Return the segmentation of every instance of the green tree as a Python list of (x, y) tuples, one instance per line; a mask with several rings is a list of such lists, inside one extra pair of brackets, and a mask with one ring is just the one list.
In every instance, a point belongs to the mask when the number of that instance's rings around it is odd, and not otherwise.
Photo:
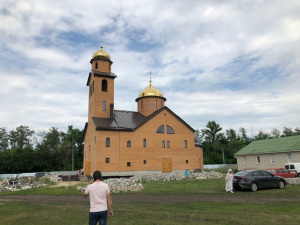
[(252, 140), (249, 136), (248, 138), (247, 131), (245, 128), (240, 127), (239, 130), (238, 139), (244, 143), (246, 145), (250, 143), (251, 143)]
[(282, 133), (282, 137), (291, 136), (295, 135), (294, 134), (294, 131), (293, 133), (292, 128), (286, 127), (285, 126)]
[(207, 129), (203, 129), (202, 132), (203, 135), (206, 141), (210, 142), (212, 144), (215, 142), (217, 133), (221, 131), (222, 129), (222, 127), (214, 121), (209, 121), (207, 125), (206, 124)]
[(228, 141), (238, 140), (237, 139), (237, 135), (235, 130), (233, 129), (228, 129), (230, 130), (226, 130), (226, 136)]
[(12, 148), (19, 148), (23, 149), (26, 146), (30, 146), (31, 144), (32, 136), (36, 133), (28, 128), (30, 127), (21, 125), (22, 126), (17, 127), (16, 130), (13, 130), (9, 132), (9, 141)]
[(257, 136), (254, 137), (255, 140), (261, 140), (268, 139), (270, 136), (270, 134), (266, 133), (263, 131), (259, 131)]
[(271, 132), (271, 136), (274, 138), (276, 138), (280, 137), (280, 131), (278, 129), (274, 128), (273, 128)]
[(6, 149), (7, 149), (8, 145), (9, 141), (8, 143), (9, 138), (8, 140), (8, 134), (5, 127), (1, 127), (0, 130), (0, 151), (2, 151)]
[(294, 134), (296, 135), (300, 135), (300, 128), (298, 127), (297, 126), (294, 130)]

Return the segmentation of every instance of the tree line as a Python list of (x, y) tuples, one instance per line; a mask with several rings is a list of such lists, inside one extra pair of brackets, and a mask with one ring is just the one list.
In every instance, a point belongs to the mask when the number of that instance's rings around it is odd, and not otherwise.
[(226, 164), (236, 164), (236, 159), (234, 158), (234, 154), (241, 149), (253, 141), (260, 140), (275, 138), (285, 137), (289, 136), (300, 135), (300, 128), (298, 127), (294, 129), (288, 127), (284, 127), (282, 132), (275, 128), (268, 132), (260, 130), (257, 135), (249, 137), (246, 129), (241, 127), (237, 132), (233, 129), (229, 129), (224, 132), (221, 132), (223, 129), (219, 124), (214, 121), (209, 121), (206, 126), (206, 128), (201, 130), (197, 129), (196, 133), (201, 140), (202, 140), (204, 164), (223, 164), (223, 158)]
[(67, 132), (59, 131), (59, 128), (52, 127), (47, 131), (44, 130), (36, 132), (32, 130), (27, 126), (22, 125), (8, 132), (5, 127), (0, 127), (0, 173), (16, 173), (40, 171), (68, 171), (72, 170), (72, 150), (74, 153), (74, 162), (73, 166), (75, 170), (82, 168), (83, 156), (83, 138), (82, 140), (83, 130), (75, 129), (71, 126), (68, 126)]
[[(36, 132), (32, 130), (27, 126), (22, 125), (13, 130), (7, 131), (5, 127), (0, 127), (0, 173), (11, 173), (32, 172), (37, 171), (41, 172), (46, 171), (68, 171), (72, 170), (72, 150), (74, 153), (74, 169), (78, 170), (82, 168), (83, 160), (83, 130), (74, 129), (72, 125), (68, 126), (67, 132), (59, 131), (58, 128), (52, 127), (46, 131), (44, 130)], [(250, 143), (255, 140), (259, 140), (297, 135), (300, 135), (300, 128), (291, 129), (293, 128), (284, 127), (282, 132), (275, 128), (270, 132), (259, 131), (257, 135), (249, 137), (245, 128), (239, 128), (238, 133), (233, 129), (229, 129), (222, 133), (223, 128), (219, 124), (214, 121), (208, 121), (206, 128), (201, 130), (197, 129), (196, 132), (202, 143), (203, 147), (203, 152), (204, 164), (223, 164), (223, 156), (226, 164), (235, 164), (237, 160), (233, 157), (235, 153)]]

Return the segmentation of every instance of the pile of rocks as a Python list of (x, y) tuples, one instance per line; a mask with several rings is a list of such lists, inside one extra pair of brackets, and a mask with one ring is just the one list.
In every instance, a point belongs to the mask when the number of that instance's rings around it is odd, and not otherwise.
[(49, 180), (52, 182), (57, 182), (61, 179), (59, 179), (58, 175), (47, 175), (41, 178), (31, 177), (14, 178), (6, 179), (0, 181), (0, 192), (7, 191), (14, 191), (25, 190), (30, 189), (36, 187), (46, 186), (45, 181), (45, 180)]
[[(129, 178), (117, 178), (107, 179), (102, 182), (107, 183), (110, 188), (111, 193), (129, 192), (128, 191), (134, 192), (142, 190), (144, 188), (142, 184), (139, 179), (136, 179), (133, 177)], [(78, 186), (77, 189), (78, 190), (82, 192), (85, 191), (85, 190), (87, 186), (85, 187)]]
[[(181, 180), (185, 179), (184, 172), (185, 171), (173, 171), (172, 173), (168, 173), (156, 172), (148, 173), (137, 175), (134, 177), (137, 179), (143, 179), (151, 181), (164, 181), (177, 180)], [(208, 172), (204, 171), (200, 172), (194, 172), (190, 171), (190, 178), (200, 179), (213, 178), (220, 178), (225, 175), (223, 174), (218, 172), (212, 171)]]
[[(177, 180), (181, 180), (185, 179), (184, 175), (184, 171), (176, 171), (172, 173), (166, 173), (156, 172), (140, 174), (133, 177), (127, 178), (116, 178), (104, 180), (103, 182), (108, 184), (112, 193), (116, 193), (132, 191), (132, 192), (139, 191), (143, 189), (143, 183), (147, 182), (148, 181), (164, 181)], [(225, 175), (224, 174), (217, 172), (213, 171), (209, 172), (202, 171), (204, 172), (191, 172), (190, 174), (190, 178), (200, 179), (215, 178), (220, 178)], [(86, 187), (77, 186), (77, 190), (78, 190), (82, 192), (84, 191)]]

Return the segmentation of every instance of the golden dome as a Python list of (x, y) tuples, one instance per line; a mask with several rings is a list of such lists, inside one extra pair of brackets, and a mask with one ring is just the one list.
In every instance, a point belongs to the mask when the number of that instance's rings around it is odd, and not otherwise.
[(140, 92), (138, 98), (142, 97), (151, 96), (164, 97), (161, 91), (154, 87), (152, 84), (151, 80), (150, 79), (149, 85)]
[(111, 60), (109, 59), (111, 59), (109, 53), (108, 54), (105, 50), (104, 52), (102, 45), (101, 48), (101, 49), (97, 51), (93, 54), (92, 59), (97, 58), (103, 58)]

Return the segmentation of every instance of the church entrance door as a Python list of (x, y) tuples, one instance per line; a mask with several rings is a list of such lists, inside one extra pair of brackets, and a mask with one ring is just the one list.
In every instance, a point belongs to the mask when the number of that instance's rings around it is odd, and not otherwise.
[(162, 172), (164, 173), (168, 173), (172, 172), (172, 159), (170, 158), (162, 158)]

